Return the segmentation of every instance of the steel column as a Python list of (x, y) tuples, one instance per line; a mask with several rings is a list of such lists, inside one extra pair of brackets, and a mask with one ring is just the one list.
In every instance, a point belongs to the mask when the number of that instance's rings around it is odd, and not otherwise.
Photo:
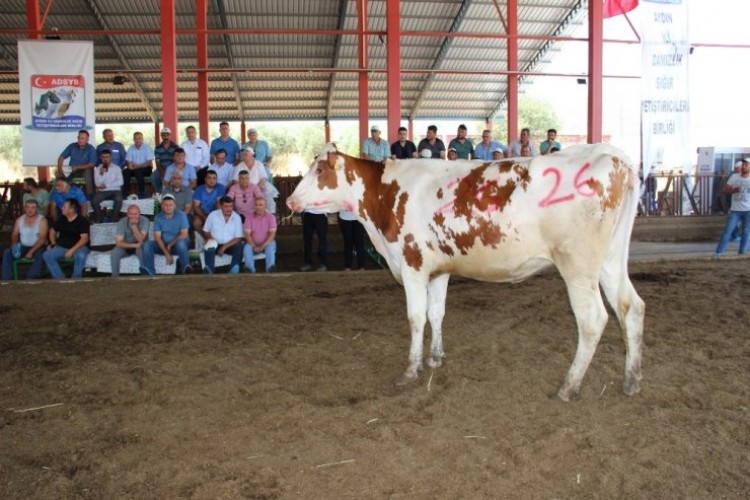
[[(42, 29), (40, 15), (39, 0), (26, 0), (27, 29), (36, 31)], [(50, 178), (50, 172), (49, 167), (37, 167), (37, 174), (39, 182), (49, 182)], [(38, 39), (41, 37), (33, 34), (28, 36), (31, 39)]]
[(241, 121), (240, 130), (240, 144), (244, 143), (246, 140), (246, 133), (247, 127), (246, 123), (243, 118), (243, 121)]
[(172, 130), (172, 140), (178, 143), (179, 135), (178, 125), (177, 90), (176, 34), (175, 0), (161, 0), (160, 5), (161, 45), (161, 65), (163, 106), (162, 113), (162, 120), (165, 126)]
[(386, 7), (386, 20), (387, 42), (386, 52), (387, 70), (387, 125), (388, 139), (391, 143), (397, 140), (398, 132), (401, 122), (400, 51), (401, 47), (400, 24), (400, 0), (387, 0)]
[(409, 118), (408, 121), (407, 127), (408, 135), (408, 139), (412, 141), (414, 141), (413, 128), (414, 124), (412, 118)]
[[(208, 67), (208, 55), (207, 42), (208, 36), (205, 30), (207, 29), (207, 0), (196, 0), (196, 24), (197, 30), (196, 37), (197, 59), (197, 68), (204, 69)], [(208, 142), (209, 136), (208, 83), (208, 72), (202, 71), (197, 74), (198, 96), (198, 107), (199, 129), (200, 138)]]
[(160, 133), (160, 128), (161, 130), (160, 124), (157, 120), (154, 124), (154, 144), (158, 146), (161, 142)]
[(602, 100), (603, 62), (603, 2), (591, 1), (589, 5), (589, 39), (588, 62), (589, 67), (588, 84), (588, 143), (594, 143), (602, 142)]
[(325, 138), (325, 142), (327, 143), (331, 142), (331, 138), (330, 123), (328, 120), (325, 120), (324, 125)]
[[(507, 16), (508, 36), (507, 49), (508, 71), (512, 73), (518, 71), (518, 0), (507, 0)], [(518, 138), (518, 93), (519, 85), (518, 76), (509, 75), (507, 84), (508, 140), (509, 143)]]
[[(369, 76), (367, 71), (360, 71), (358, 77), (359, 107), (359, 128), (360, 152), (364, 144), (364, 140), (369, 136)], [(368, 0), (357, 0), (358, 28), (359, 33), (357, 37), (358, 43), (358, 67), (365, 70), (368, 66), (368, 36), (363, 32), (367, 29), (368, 23)]]

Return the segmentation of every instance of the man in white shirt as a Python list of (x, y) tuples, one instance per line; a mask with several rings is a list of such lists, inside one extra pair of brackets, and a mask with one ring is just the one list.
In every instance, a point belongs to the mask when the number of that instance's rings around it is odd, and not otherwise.
[(98, 222), (104, 222), (104, 214), (101, 208), (101, 203), (106, 200), (112, 200), (114, 204), (112, 215), (115, 220), (119, 220), (119, 213), (122, 206), (123, 199), (121, 190), (123, 182), (122, 170), (118, 167), (111, 164), (111, 154), (109, 150), (102, 150), (100, 153), (101, 165), (95, 168), (94, 175), (94, 180), (97, 190), (92, 199), (92, 203), (96, 218)]
[(229, 274), (239, 274), (243, 253), (244, 230), (241, 218), (233, 209), (233, 199), (228, 196), (224, 196), (219, 200), (220, 208), (209, 214), (202, 230), (210, 235), (210, 239), (206, 242), (204, 254), (205, 264), (204, 273), (213, 275), (216, 255), (230, 254), (232, 258)]
[(209, 169), (209, 170), (217, 172), (218, 183), (223, 185), (228, 188), (232, 181), (234, 170), (234, 165), (231, 163), (226, 161), (227, 153), (224, 149), (218, 149), (214, 155), (214, 162)]
[(198, 179), (198, 184), (202, 184), (205, 176), (205, 172), (210, 164), (210, 149), (208, 144), (203, 140), (197, 137), (197, 132), (195, 126), (187, 126), (186, 131), (187, 139), (181, 145), (185, 152), (185, 161), (188, 165), (192, 165), (196, 171)]

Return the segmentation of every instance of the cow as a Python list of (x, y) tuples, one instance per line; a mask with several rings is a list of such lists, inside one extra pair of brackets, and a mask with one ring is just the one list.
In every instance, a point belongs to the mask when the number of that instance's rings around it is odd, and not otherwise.
[(408, 366), (396, 384), (413, 383), (422, 367), (423, 331), (427, 319), (432, 331), (430, 354), (425, 360), (427, 367), (438, 368), (443, 360), (442, 323), (450, 274), (491, 282), (519, 282), (554, 264), (565, 282), (578, 329), (578, 344), (574, 360), (556, 396), (565, 402), (576, 396), (609, 317), (600, 294), (600, 286), (620, 322), (626, 347), (623, 393), (630, 396), (640, 392), (642, 340), (645, 304), (637, 294), (628, 276), (629, 243), (637, 207), (640, 181), (625, 153), (607, 144), (573, 146), (555, 154), (531, 158), (512, 158), (489, 162), (465, 160), (446, 162), (421, 159), (374, 161), (353, 158), (339, 152), (334, 144), (328, 143), (286, 202), (293, 213), (311, 207), (333, 213), (343, 209), (357, 214), (376, 250), (384, 257), (393, 276), (404, 287), (411, 338)]

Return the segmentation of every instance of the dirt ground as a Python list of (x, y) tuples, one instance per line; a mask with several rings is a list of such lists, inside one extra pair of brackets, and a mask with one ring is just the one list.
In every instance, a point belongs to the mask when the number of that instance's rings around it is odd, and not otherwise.
[(444, 331), (447, 358), (443, 368), (425, 371), (414, 385), (399, 388), (392, 384), (406, 366), (409, 341), (403, 291), (385, 271), (88, 280), (76, 283), (13, 283), (0, 286), (0, 498), (576, 498), (747, 498), (750, 487), (750, 285), (749, 260), (640, 263), (630, 266), (634, 283), (647, 305), (642, 393), (629, 399), (619, 391), (625, 352), (616, 321), (611, 318), (577, 400), (568, 404), (550, 399), (571, 363), (575, 348), (574, 322), (561, 279), (553, 271), (516, 285), (485, 284), (456, 278), (450, 285)]

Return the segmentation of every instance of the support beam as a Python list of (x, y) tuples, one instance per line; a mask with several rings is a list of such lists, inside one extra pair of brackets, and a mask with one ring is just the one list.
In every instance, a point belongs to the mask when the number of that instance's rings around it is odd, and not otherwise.
[(326, 119), (324, 123), (325, 141), (327, 143), (331, 142), (331, 135), (330, 124), (329, 120)]
[[(236, 74), (232, 73), (231, 78), (233, 84), (236, 103), (243, 124), (247, 117), (244, 107), (241, 91)], [(227, 30), (228, 24), (224, 1), (222, 0), (214, 0), (214, 3), (216, 10), (219, 14), (219, 18), (222, 30)], [(236, 68), (232, 51), (228, 32), (224, 31), (222, 34), (223, 42), (230, 68)], [(245, 141), (245, 136), (243, 132), (240, 142), (241, 143)]]
[[(334, 99), (333, 98), (334, 90), (337, 77), (337, 73), (331, 73), (328, 84), (327, 99), (325, 116), (326, 124), (331, 118)], [(347, 14), (347, 7), (349, 4), (349, 0), (340, 0), (339, 8), (338, 29), (342, 30), (345, 25)], [(341, 51), (343, 35), (337, 35), (335, 41), (335, 46), (332, 64), (332, 68), (338, 68)], [(326, 142), (331, 142), (327, 140)]]
[[(369, 76), (367, 71), (360, 71), (358, 75), (358, 82), (359, 104), (358, 108), (359, 120), (359, 128), (360, 150), (361, 152), (364, 145), (364, 141), (369, 135)], [(368, 65), (368, 36), (363, 32), (367, 29), (368, 23), (368, 0), (357, 0), (358, 27), (359, 35), (357, 36), (358, 44), (358, 65), (359, 69), (367, 69)]]
[[(426, 94), (429, 90), (435, 77), (431, 72), (424, 81), (422, 86), (411, 110), (410, 115), (412, 119), (416, 117), (419, 112)], [(449, 29), (449, 34), (454, 34), (458, 32), (468, 10), (472, 3), (472, 0), (463, 0), (460, 8)], [(431, 70), (436, 70), (441, 66), (453, 41), (453, 37), (445, 35), (437, 55), (431, 66)]]
[[(197, 65), (199, 69), (206, 69), (208, 66), (208, 36), (205, 31), (207, 28), (207, 0), (196, 0), (196, 26), (198, 30), (196, 35)], [(199, 137), (209, 143), (209, 120), (208, 97), (208, 72), (203, 71), (197, 74), (198, 94)]]
[(387, 0), (386, 7), (386, 20), (387, 42), (386, 52), (387, 80), (387, 125), (388, 141), (393, 142), (398, 138), (398, 132), (401, 122), (401, 74), (400, 69), (401, 63), (400, 52), (401, 48), (400, 23), (400, 0)]
[(601, 2), (591, 1), (589, 5), (589, 40), (588, 63), (589, 72), (588, 77), (588, 143), (594, 143), (602, 142), (602, 95), (603, 69), (603, 6)]
[(414, 123), (412, 118), (409, 118), (407, 128), (408, 138), (410, 141), (414, 141), (414, 132), (413, 127), (414, 129)]
[[(40, 16), (39, 0), (26, 0), (27, 26), (29, 30), (40, 30), (42, 27)], [(37, 167), (37, 175), (39, 182), (50, 182), (50, 171), (49, 167)], [(29, 38), (34, 39), (40, 39), (39, 35), (30, 35)]]
[(179, 143), (177, 95), (177, 72), (176, 49), (176, 21), (175, 6), (176, 0), (162, 0), (160, 4), (161, 46), (161, 53), (163, 112), (162, 116), (164, 125), (172, 130), (172, 141)]
[[(518, 71), (518, 40), (516, 36), (518, 33), (518, 0), (508, 0), (507, 5), (508, 47), (507, 46), (508, 72), (514, 72)], [(507, 86), (507, 104), (508, 116), (507, 120), (508, 134), (508, 143), (518, 138), (518, 100), (519, 78), (516, 76), (509, 75)]]

